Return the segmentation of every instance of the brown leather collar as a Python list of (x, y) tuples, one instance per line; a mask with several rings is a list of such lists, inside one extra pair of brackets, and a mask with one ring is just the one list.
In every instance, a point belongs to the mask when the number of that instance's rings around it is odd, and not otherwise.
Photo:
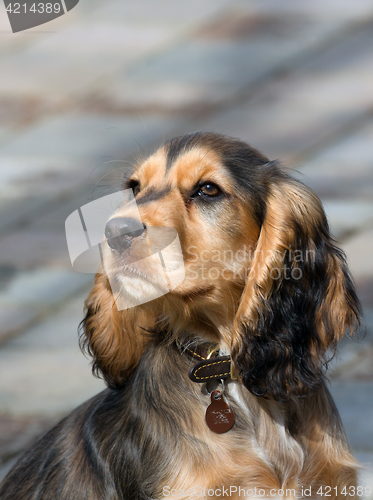
[(210, 348), (210, 351), (206, 346), (196, 347), (188, 347), (184, 345), (179, 346), (182, 353), (185, 353), (194, 358), (201, 360), (190, 369), (189, 376), (190, 380), (197, 383), (203, 383), (212, 380), (217, 380), (234, 378), (232, 374), (232, 369), (231, 358), (229, 355), (225, 356), (215, 356), (213, 355), (219, 351), (216, 349), (214, 350)]

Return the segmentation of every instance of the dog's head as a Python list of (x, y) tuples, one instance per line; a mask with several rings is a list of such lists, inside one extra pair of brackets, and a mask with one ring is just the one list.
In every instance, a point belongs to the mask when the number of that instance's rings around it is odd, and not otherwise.
[[(110, 386), (119, 388), (137, 365), (148, 342), (154, 341), (148, 332), (161, 331), (173, 339), (184, 331), (206, 341), (219, 343), (222, 349), (231, 353), (234, 366), (243, 384), (255, 395), (269, 394), (276, 399), (305, 394), (319, 386), (327, 351), (336, 345), (347, 329), (353, 331), (359, 323), (359, 305), (343, 254), (332, 242), (324, 212), (317, 196), (309, 189), (283, 172), (277, 164), (243, 142), (212, 133), (198, 133), (173, 139), (137, 167), (124, 186), (133, 190), (135, 202), (117, 210), (108, 220), (102, 251), (105, 271), (97, 276), (95, 285), (86, 303), (87, 314), (84, 323), (84, 341), (94, 358), (94, 370), (101, 372)], [(151, 264), (144, 264), (151, 251), (150, 234), (156, 234), (156, 227), (177, 232), (183, 257), (185, 277), (181, 283), (166, 294), (162, 288), (162, 280)], [(157, 291), (155, 299), (124, 310), (117, 310), (110, 283), (115, 278), (118, 289), (130, 302), (139, 303), (139, 296)], [(160, 239), (167, 240), (167, 232), (159, 231)]]

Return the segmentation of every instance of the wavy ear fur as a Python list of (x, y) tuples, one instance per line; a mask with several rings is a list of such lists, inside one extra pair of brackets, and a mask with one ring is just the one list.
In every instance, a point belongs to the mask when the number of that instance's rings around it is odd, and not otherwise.
[(137, 366), (143, 353), (147, 339), (145, 331), (141, 329), (140, 325), (146, 325), (146, 318), (142, 317), (138, 307), (122, 311), (118, 311), (110, 288), (102, 274), (96, 274), (95, 283), (85, 303), (85, 310), (86, 314), (80, 326), (80, 342), (81, 348), (89, 353), (93, 358), (92, 372), (97, 376), (102, 375), (110, 388), (117, 388), (123, 386), (126, 380)]
[(301, 396), (318, 389), (321, 384), (328, 348), (334, 349), (346, 330), (355, 331), (360, 323), (360, 306), (346, 264), (344, 253), (335, 246), (329, 233), (328, 224), (320, 200), (310, 189), (284, 173), (273, 163), (267, 165), (265, 175), (268, 193), (264, 220), (253, 257), (250, 271), (235, 321), (232, 351), (232, 358), (245, 386), (253, 393), (260, 396), (267, 394), (277, 400), (285, 400), (294, 395)]

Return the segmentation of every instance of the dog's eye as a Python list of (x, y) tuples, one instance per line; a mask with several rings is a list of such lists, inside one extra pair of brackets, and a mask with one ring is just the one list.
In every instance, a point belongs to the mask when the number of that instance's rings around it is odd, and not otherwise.
[(139, 181), (135, 180), (136, 179), (132, 179), (127, 182), (127, 186), (126, 187), (133, 190), (134, 196), (135, 196), (139, 193), (140, 189), (140, 185)]
[(222, 192), (219, 187), (216, 184), (209, 182), (200, 186), (197, 195), (200, 195), (210, 197), (215, 197), (221, 194)]

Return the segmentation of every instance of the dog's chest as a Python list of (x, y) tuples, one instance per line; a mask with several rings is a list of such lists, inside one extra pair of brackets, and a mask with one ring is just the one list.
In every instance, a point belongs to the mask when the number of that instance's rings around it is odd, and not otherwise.
[[(281, 424), (281, 415), (277, 415), (278, 423), (274, 423), (272, 418), (262, 415), (263, 411), (255, 405), (250, 408), (250, 401), (242, 395), (242, 391), (233, 383), (227, 390), (225, 397), (230, 403), (235, 414), (235, 423), (231, 429), (221, 435), (214, 432), (206, 425), (204, 413), (210, 402), (208, 398), (200, 398), (198, 403), (191, 412), (188, 428), (183, 431), (178, 447), (177, 456), (173, 457), (172, 464), (162, 485), (164, 495), (172, 491), (177, 498), (188, 499), (205, 495), (212, 498), (224, 496), (232, 498), (256, 498), (254, 493), (255, 487), (260, 488), (267, 492), (271, 490), (279, 490), (286, 479), (286, 469), (293, 477), (299, 474), (299, 465), (302, 461), (302, 453), (298, 443), (289, 437)], [(248, 491), (250, 496), (245, 495)]]

